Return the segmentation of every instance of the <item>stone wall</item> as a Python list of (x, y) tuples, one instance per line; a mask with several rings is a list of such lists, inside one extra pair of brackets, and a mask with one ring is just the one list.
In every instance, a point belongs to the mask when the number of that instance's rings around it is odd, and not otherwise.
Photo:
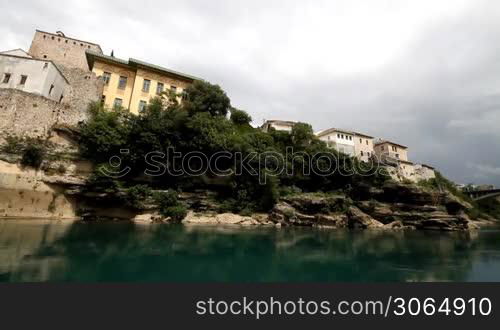
[(0, 92), (0, 133), (2, 136), (9, 135), (17, 135), (35, 137), (46, 137), (52, 125), (57, 122), (58, 113), (64, 110), (69, 110), (69, 105), (61, 104), (37, 95), (11, 89), (2, 89)]
[(103, 84), (102, 80), (96, 77), (94, 73), (76, 68), (69, 68), (62, 66), (58, 66), (70, 84), (67, 94), (61, 104), (38, 95), (25, 92), (13, 89), (0, 89), (0, 135), (5, 136), (6, 134), (36, 137), (48, 137), (52, 126), (56, 124), (63, 124), (71, 126), (75, 126), (80, 122), (86, 120), (88, 115), (87, 108), (89, 104), (94, 101), (99, 101), (102, 94)]
[[(86, 110), (90, 102), (100, 101), (103, 91), (104, 84), (101, 78), (98, 78), (95, 73), (77, 68), (66, 67), (59, 64), (59, 67), (63, 74), (69, 82), (70, 85), (68, 94), (66, 99), (70, 107), (71, 112), (69, 114), (69, 118), (66, 119), (68, 112), (64, 111), (61, 115), (62, 123), (70, 124), (75, 121), (73, 117), (77, 114), (81, 116), (86, 113)], [(84, 116), (79, 119), (83, 120), (87, 118)]]

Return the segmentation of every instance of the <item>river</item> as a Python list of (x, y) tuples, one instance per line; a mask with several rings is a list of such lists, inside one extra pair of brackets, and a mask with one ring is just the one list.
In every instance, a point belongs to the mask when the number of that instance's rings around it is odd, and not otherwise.
[(27, 220), (0, 220), (0, 282), (157, 282), (161, 281), (188, 282), (244, 282), (301, 281), (386, 282), (428, 281), (500, 281), (500, 228), (485, 229), (470, 233), (454, 233), (411, 231), (358, 231), (305, 228), (268, 228), (212, 227), (169, 225), (139, 225), (131, 223), (80, 223)]

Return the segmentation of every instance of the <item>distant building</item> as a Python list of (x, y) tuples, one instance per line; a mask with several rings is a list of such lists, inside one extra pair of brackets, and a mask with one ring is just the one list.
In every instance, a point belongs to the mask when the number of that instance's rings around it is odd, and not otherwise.
[(293, 127), (293, 126), (297, 123), (293, 121), (273, 120), (266, 120), (262, 126), (261, 125), (261, 129), (265, 132), (268, 132), (271, 128), (280, 131), (284, 131), (291, 132)]
[(373, 143), (373, 137), (362, 133), (342, 129), (336, 128), (331, 128), (316, 133), (317, 137), (326, 143), (328, 147), (333, 148), (340, 152), (344, 153), (351, 156), (354, 156), (363, 161), (367, 162), (374, 154)]
[(374, 137), (361, 133), (355, 131), (354, 145), (355, 149), (356, 157), (362, 161), (368, 162), (370, 158), (374, 155)]
[(40, 95), (57, 102), (62, 102), (69, 89), (69, 83), (57, 66), (51, 60), (42, 60), (34, 58), (24, 51), (20, 49), (13, 50), (0, 53), (0, 88), (17, 89), (29, 93)]
[(149, 102), (151, 98), (155, 97), (165, 91), (170, 90), (179, 95), (178, 101), (181, 101), (181, 96), (184, 90), (196, 80), (200, 80), (199, 78), (178, 72), (134, 59), (124, 60), (89, 50), (86, 54), (89, 67), (92, 71), (104, 81), (104, 87), (102, 97), (102, 102), (110, 108), (123, 107), (136, 114), (141, 112)]
[(332, 148), (340, 152), (354, 157), (356, 155), (355, 148), (355, 139), (356, 133), (350, 131), (337, 128), (331, 128), (315, 133), (318, 138), (326, 143), (328, 147)]
[(412, 181), (418, 181), (415, 171), (415, 165), (413, 162), (406, 160), (400, 160), (398, 166), (397, 164), (399, 172), (403, 177)]
[(97, 53), (102, 54), (102, 49), (98, 44), (67, 37), (61, 32), (52, 33), (36, 30), (29, 52), (34, 58), (46, 60), (50, 60), (57, 64), (70, 68), (78, 68), (89, 72), (89, 68), (86, 57), (86, 51), (89, 50)]
[(408, 161), (408, 147), (403, 145), (386, 140), (377, 140), (374, 145), (374, 149), (375, 153), (379, 160), (392, 162), (403, 161)]

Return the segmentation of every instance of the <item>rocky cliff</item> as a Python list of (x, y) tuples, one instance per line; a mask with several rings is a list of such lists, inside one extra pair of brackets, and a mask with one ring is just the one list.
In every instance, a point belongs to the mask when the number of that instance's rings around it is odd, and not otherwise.
[[(467, 216), (467, 212), (472, 206), (446, 191), (442, 192), (424, 189), (413, 184), (403, 184), (389, 181), (380, 188), (362, 185), (335, 193), (300, 193), (281, 197), (279, 201), (268, 214), (238, 215), (222, 211), (213, 192), (205, 190), (180, 194), (180, 199), (190, 211), (182, 223), (189, 224), (268, 225), (283, 226), (305, 226), (365, 229), (369, 228), (390, 229), (457, 230), (470, 230), (478, 227), (479, 222), (473, 221)], [(129, 209), (107, 193), (89, 191), (86, 187), (86, 181), (92, 171), (92, 164), (79, 160), (57, 160), (45, 161), (38, 171), (18, 165), (19, 157), (2, 154), (0, 158), (0, 217), (7, 218), (82, 219), (101, 219), (132, 220), (144, 222), (169, 222), (169, 219), (159, 215), (154, 205), (149, 205), (143, 209)]]
[(270, 219), (274, 222), (282, 225), (325, 226), (340, 228), (388, 228), (392, 229), (403, 228), (409, 229), (456, 230), (466, 230), (473, 229), (478, 226), (467, 216), (466, 212), (472, 206), (447, 192), (441, 192), (427, 191), (414, 185), (389, 182), (379, 189), (367, 187), (359, 187), (349, 195), (303, 194), (283, 198), (270, 213)]

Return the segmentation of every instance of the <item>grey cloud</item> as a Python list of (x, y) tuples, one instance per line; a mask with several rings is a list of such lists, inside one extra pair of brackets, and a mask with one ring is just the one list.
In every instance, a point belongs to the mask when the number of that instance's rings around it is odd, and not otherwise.
[[(116, 56), (139, 58), (193, 74), (219, 84), (227, 91), (234, 105), (250, 112), (257, 125), (264, 119), (278, 118), (310, 122), (316, 130), (334, 126), (351, 128), (377, 136), (392, 139), (409, 146), (411, 160), (432, 164), (456, 181), (500, 184), (496, 169), (500, 166), (500, 47), (500, 4), (496, 1), (462, 1), (464, 7), (449, 15), (460, 1), (451, 1), (445, 5), (423, 1), (370, 2), (344, 1), (320, 1), (309, 3), (298, 1), (142, 1), (139, 7), (135, 1), (58, 1), (44, 2), (19, 0), (4, 5), (5, 18), (0, 25), (0, 32), (5, 43), (0, 48), (27, 48), (35, 27), (51, 31), (61, 29), (68, 35), (100, 43), (106, 53), (114, 48)], [(385, 30), (388, 34), (407, 28), (405, 20), (417, 22), (409, 37), (404, 33), (399, 44), (372, 44), (373, 28), (384, 25), (385, 15), (378, 20), (364, 21), (372, 11), (374, 16), (392, 12), (404, 14)], [(372, 67), (364, 65), (380, 57), (385, 60)], [(431, 9), (439, 5), (447, 8), (432, 16)], [(358, 51), (352, 53), (352, 61), (342, 53), (351, 48)], [(410, 12), (421, 7), (418, 19)], [(394, 48), (389, 57), (385, 58), (384, 50)]]

